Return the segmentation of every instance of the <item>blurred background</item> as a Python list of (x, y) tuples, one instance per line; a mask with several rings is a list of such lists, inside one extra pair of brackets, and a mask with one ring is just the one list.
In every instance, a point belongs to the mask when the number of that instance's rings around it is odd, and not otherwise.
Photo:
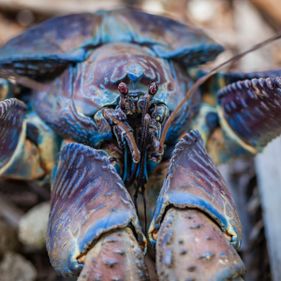
[[(280, 0), (162, 0), (157, 1), (149, 0), (109, 0), (105, 1), (85, 0), (0, 0), (0, 45), (29, 27), (49, 18), (57, 15), (102, 9), (110, 9), (126, 6), (135, 6), (156, 14), (166, 14), (177, 20), (190, 23), (202, 28), (212, 37), (226, 47), (226, 52), (218, 57), (214, 65), (225, 60), (235, 54), (249, 48), (254, 44), (271, 36), (277, 32), (281, 32), (281, 9)], [(281, 162), (281, 142), (280, 138), (271, 143), (260, 156), (251, 159), (235, 160), (220, 167), (222, 172), (233, 192), (239, 209), (244, 231), (244, 239), (240, 253), (245, 263), (247, 270), (246, 280), (261, 281), (268, 280), (281, 281), (281, 240), (279, 236), (281, 229)], [(43, 281), (76, 280), (57, 276), (50, 266), (45, 248), (45, 232), (49, 209), (49, 186), (13, 181), (5, 182), (1, 181), (0, 186), (0, 281)], [(281, 68), (281, 45), (279, 41), (251, 54), (230, 66), (231, 69), (250, 71)]]

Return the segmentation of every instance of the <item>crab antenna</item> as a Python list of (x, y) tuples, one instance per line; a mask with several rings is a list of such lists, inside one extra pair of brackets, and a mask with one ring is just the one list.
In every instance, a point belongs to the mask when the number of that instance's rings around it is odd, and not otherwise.
[(255, 45), (249, 49), (234, 56), (215, 67), (207, 74), (202, 77), (195, 82), (191, 88), (187, 91), (186, 95), (180, 103), (176, 108), (171, 114), (167, 120), (163, 129), (160, 140), (160, 152), (162, 153), (164, 149), (164, 144), (168, 130), (172, 123), (183, 106), (191, 97), (201, 85), (207, 81), (210, 77), (217, 73), (218, 70), (220, 70), (226, 66), (230, 63), (240, 59), (246, 55), (267, 45), (272, 42), (277, 41), (275, 40), (281, 39), (281, 33), (273, 36)]

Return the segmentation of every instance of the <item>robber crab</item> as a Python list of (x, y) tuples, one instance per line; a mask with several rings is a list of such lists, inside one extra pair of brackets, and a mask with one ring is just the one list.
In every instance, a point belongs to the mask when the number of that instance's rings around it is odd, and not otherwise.
[[(0, 171), (2, 177), (27, 180), (41, 179), (51, 174), (51, 209), (48, 228), (47, 247), (52, 266), (63, 275), (79, 275), (79, 280), (148, 280), (143, 252), (155, 258), (159, 280), (240, 280), (245, 268), (235, 249), (239, 247), (241, 240), (241, 226), (231, 195), (213, 162), (219, 163), (238, 155), (258, 152), (271, 140), (281, 133), (281, 89), (280, 70), (252, 73), (218, 73), (208, 79), (189, 96), (185, 95), (196, 80), (205, 75), (199, 66), (216, 58), (223, 48), (199, 30), (165, 17), (151, 15), (138, 10), (124, 9), (57, 17), (28, 30), (0, 48), (0, 68), (2, 75), (0, 98)], [(139, 194), (146, 199), (142, 205)], [(13, 77), (17, 84), (10, 82)]]

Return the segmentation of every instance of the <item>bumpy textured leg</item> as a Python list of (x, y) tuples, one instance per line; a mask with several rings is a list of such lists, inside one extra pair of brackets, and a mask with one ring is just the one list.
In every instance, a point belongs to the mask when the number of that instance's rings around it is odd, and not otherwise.
[[(281, 133), (280, 125), (281, 121), (280, 113), (281, 103), (280, 84), (281, 70), (247, 73), (239, 72), (219, 72), (208, 80), (200, 89), (202, 93), (204, 101), (211, 106), (211, 111), (207, 112), (202, 105), (200, 113), (204, 114), (198, 115), (193, 127), (199, 130), (206, 145), (207, 149), (215, 163), (222, 163), (227, 161), (236, 157), (247, 156), (260, 151), (266, 144)], [(208, 135), (209, 131), (208, 120), (207, 118), (215, 108), (220, 118), (220, 125), (212, 132)], [(190, 73), (196, 80), (207, 73), (204, 71), (196, 71)], [(205, 122), (201, 122), (203, 118)]]
[[(2, 177), (8, 178), (30, 180), (40, 178), (49, 172), (54, 163), (54, 157), (49, 156), (56, 153), (52, 133), (46, 133), (43, 137), (42, 132), (44, 131), (29, 119), (26, 113), (26, 107), (24, 103), (14, 98), (12, 98), (0, 102), (0, 173)], [(49, 145), (38, 149), (38, 143), (30, 137), (34, 135), (43, 142), (48, 139), (47, 135), (50, 136), (47, 145)], [(51, 149), (48, 153), (48, 157), (44, 157), (47, 149)], [(32, 134), (31, 131), (36, 132)]]
[(175, 147), (166, 178), (156, 205), (154, 216), (149, 231), (151, 241), (156, 243), (157, 269), (160, 280), (197, 280), (234, 280), (243, 274), (244, 270), (243, 264), (233, 247), (239, 248), (241, 236), (241, 226), (231, 195), (226, 187), (222, 177), (207, 154), (198, 131), (192, 131), (183, 137)]
[(218, 98), (218, 110), (220, 118), (220, 122), (225, 132), (234, 140), (247, 150), (253, 153), (259, 152), (264, 146), (274, 138), (281, 134), (281, 78), (279, 77), (269, 76), (271, 77), (239, 81), (231, 84), (222, 89), (219, 93)]
[(147, 279), (143, 255), (140, 249), (145, 247), (146, 243), (140, 227), (133, 203), (120, 177), (116, 172), (107, 153), (81, 144), (73, 143), (65, 146), (61, 151), (57, 169), (54, 173), (54, 180), (52, 186), (51, 209), (48, 228), (47, 247), (51, 262), (55, 269), (64, 275), (78, 275), (82, 269), (80, 280), (127, 280), (143, 280)]

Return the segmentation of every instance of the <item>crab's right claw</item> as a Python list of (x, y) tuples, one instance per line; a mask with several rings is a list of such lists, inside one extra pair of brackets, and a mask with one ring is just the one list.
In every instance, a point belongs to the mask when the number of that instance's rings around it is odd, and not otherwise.
[(240, 145), (251, 153), (255, 153), (261, 151), (264, 146), (273, 139), (281, 134), (281, 77), (269, 76), (270, 77), (239, 81), (231, 84), (225, 87), (219, 92), (218, 99), (218, 109), (221, 124), (224, 130), (233, 140), (237, 141)]
[(202, 281), (239, 280), (244, 272), (244, 266), (234, 247), (238, 248), (241, 240), (241, 225), (231, 195), (227, 189), (221, 175), (216, 168), (204, 148), (202, 139), (197, 131), (192, 131), (184, 136), (176, 146), (170, 164), (157, 204), (149, 233), (152, 242), (156, 242), (157, 270), (160, 281), (177, 280), (198, 280)]
[(54, 173), (54, 181), (52, 187), (51, 209), (48, 228), (47, 247), (52, 265), (59, 272), (64, 275), (77, 275), (81, 272), (79, 281), (102, 280), (123, 280), (127, 281), (140, 280), (146, 280), (146, 269), (144, 263), (143, 247), (147, 246), (136, 215), (133, 203), (121, 179), (114, 169), (106, 152), (80, 144), (72, 143), (67, 145), (62, 149), (57, 169)]

